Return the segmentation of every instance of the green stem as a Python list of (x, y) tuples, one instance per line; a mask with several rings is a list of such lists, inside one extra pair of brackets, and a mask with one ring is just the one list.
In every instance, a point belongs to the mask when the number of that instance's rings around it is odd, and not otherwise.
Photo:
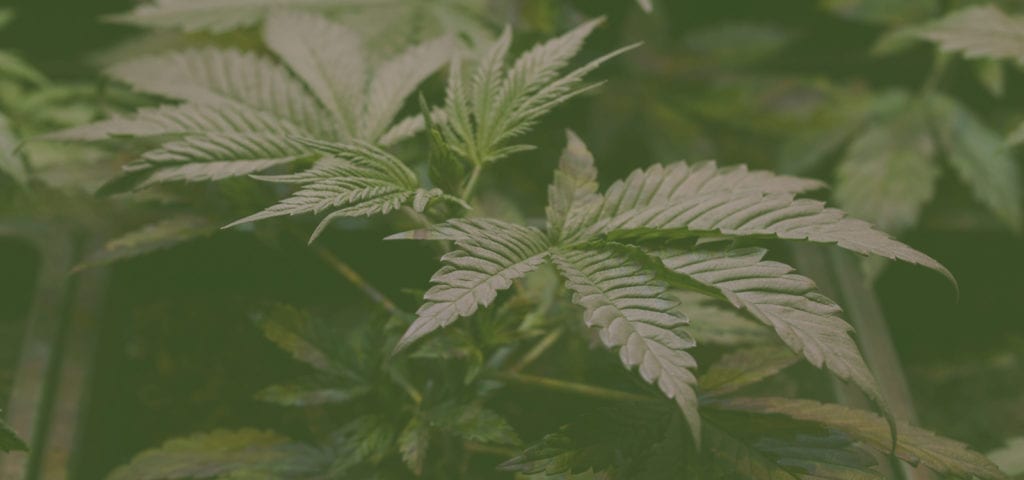
[(393, 315), (400, 315), (404, 312), (393, 302), (381, 292), (368, 282), (357, 272), (349, 265), (337, 257), (330, 251), (326, 248), (321, 246), (314, 246), (313, 250), (319, 256), (331, 267), (358, 288), (372, 300)]
[(509, 373), (518, 373), (531, 364), (547, 351), (550, 347), (554, 345), (564, 332), (564, 329), (560, 328), (551, 332), (543, 338), (517, 362), (513, 366), (509, 368)]
[(495, 374), (495, 378), (511, 383), (548, 389), (550, 390), (608, 400), (626, 402), (661, 403), (660, 399), (653, 397), (599, 387), (591, 385), (571, 382), (544, 377), (510, 372), (500, 372)]
[(476, 187), (483, 168), (482, 164), (475, 164), (461, 196), (461, 199), (468, 202)]

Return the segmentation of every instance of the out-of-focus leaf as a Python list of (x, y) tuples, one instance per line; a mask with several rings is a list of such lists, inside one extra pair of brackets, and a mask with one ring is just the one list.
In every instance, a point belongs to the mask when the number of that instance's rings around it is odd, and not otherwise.
[(870, 221), (888, 233), (899, 234), (916, 224), (922, 208), (933, 197), (937, 180), (941, 172), (934, 157), (936, 151), (924, 111), (919, 104), (911, 104), (902, 112), (872, 124), (851, 143), (837, 170), (835, 198), (840, 206), (852, 215)]
[(826, 9), (841, 17), (860, 22), (893, 25), (908, 23), (929, 18), (939, 11), (939, 2), (935, 0), (822, 0), (821, 5)]
[(430, 147), (428, 154), (428, 174), (433, 184), (440, 188), (444, 191), (453, 195), (460, 195), (465, 175), (465, 167), (448, 145), (441, 132), (433, 122), (432, 113), (426, 103), (425, 99), (421, 94), (419, 98), (421, 113)]
[(616, 479), (614, 473), (629, 466), (634, 459), (643, 459), (655, 444), (664, 440), (668, 425), (677, 425), (684, 436), (687, 429), (681, 419), (668, 404), (663, 408), (647, 406), (639, 408), (635, 405), (624, 405), (620, 407), (588, 412), (580, 416), (577, 421), (545, 436), (525, 449), (522, 454), (503, 463), (499, 468), (526, 474), (565, 475), (557, 478), (576, 479), (574, 475), (590, 471)]
[(1024, 63), (1024, 18), (1009, 16), (993, 4), (968, 7), (954, 12), (941, 19), (916, 31), (919, 37), (936, 42), (943, 51), (961, 52), (966, 58), (1012, 59)]
[(256, 394), (256, 398), (262, 401), (285, 406), (305, 406), (344, 403), (367, 394), (371, 391), (370, 387), (364, 385), (346, 386), (338, 385), (321, 378), (305, 378), (293, 383), (275, 385), (268, 387)]
[(17, 451), (24, 451), (28, 450), (28, 446), (25, 443), (9, 425), (0, 418), (0, 451), (4, 452)]
[(14, 19), (15, 15), (13, 9), (7, 8), (2, 8), (0, 11), (0, 30), (6, 28), (10, 22)]
[(831, 100), (823, 108), (808, 119), (803, 125), (786, 135), (780, 154), (778, 169), (783, 173), (798, 175), (812, 172), (863, 128), (872, 118), (894, 114), (904, 108), (909, 100), (905, 92), (893, 91), (876, 94), (850, 89), (840, 89), (831, 96)]
[(874, 56), (883, 57), (902, 53), (922, 42), (918, 34), (921, 25), (914, 25), (910, 26), (901, 26), (893, 28), (879, 36), (870, 49), (870, 54)]
[(363, 463), (375, 465), (394, 452), (395, 444), (399, 432), (389, 419), (376, 415), (365, 415), (355, 419), (347, 424), (334, 434), (334, 460), (330, 470), (333, 474), (328, 478), (348, 478), (345, 474), (350, 468)]
[(1007, 135), (1006, 144), (1009, 146), (1016, 146), (1024, 143), (1024, 124), (1023, 122)]
[(451, 403), (436, 407), (425, 413), (430, 425), (469, 441), (488, 444), (511, 445), (517, 445), (521, 443), (515, 431), (502, 416), (477, 404), (461, 404)]
[(733, 77), (719, 81), (699, 97), (687, 99), (685, 106), (700, 115), (724, 124), (753, 132), (787, 136), (803, 128), (809, 118), (824, 107), (834, 103), (835, 86), (823, 80), (800, 77), (749, 76)]
[(978, 118), (957, 100), (940, 94), (936, 94), (927, 98), (939, 140), (944, 148), (947, 160), (965, 184), (971, 188), (976, 198), (1012, 230), (1021, 231), (1024, 220), (1022, 201), (1022, 184), (1019, 166), (1006, 147), (1001, 135), (982, 124)]
[(202, 479), (223, 477), (244, 478), (248, 475), (253, 478), (304, 479), (325, 471), (330, 461), (329, 457), (319, 449), (296, 442), (275, 433), (250, 429), (232, 431), (220, 430), (171, 440), (157, 448), (145, 451), (134, 457), (128, 464), (118, 468), (109, 476), (108, 480), (147, 480)]
[(417, 415), (412, 418), (400, 434), (398, 440), (398, 446), (403, 460), (410, 470), (417, 475), (421, 475), (426, 457), (430, 439), (430, 432), (429, 425), (425, 422)]
[(1001, 470), (1011, 476), (1024, 475), (1024, 437), (1019, 437), (1008, 440), (1005, 447), (989, 452), (987, 455)]
[(779, 346), (763, 346), (734, 351), (724, 356), (710, 367), (706, 373), (697, 380), (703, 395), (721, 395), (730, 393), (761, 381), (774, 375), (797, 362), (800, 358), (787, 348)]
[(330, 347), (341, 348), (341, 336), (319, 320), (296, 308), (285, 305), (277, 305), (258, 318), (257, 322), (266, 337), (298, 360), (326, 373), (337, 373), (339, 367), (333, 356), (334, 351)]
[(190, 214), (178, 214), (146, 225), (123, 234), (107, 242), (101, 249), (90, 254), (85, 260), (75, 267), (77, 271), (118, 262), (172, 247), (213, 233), (220, 227), (216, 222), (204, 217)]
[(637, 0), (637, 2), (640, 6), (645, 12), (650, 13), (653, 11), (653, 7), (652, 0)]
[(42, 85), (48, 82), (47, 78), (42, 73), (20, 58), (6, 51), (0, 50), (0, 77), (12, 78), (35, 85)]
[(853, 445), (850, 439), (834, 432), (818, 431), (796, 422), (762, 418), (745, 418), (744, 426), (716, 424), (707, 430), (708, 451), (720, 471), (740, 473), (744, 478), (759, 480), (817, 479), (828, 480), (880, 480), (884, 477), (871, 469), (877, 464), (871, 455)]
[(684, 37), (683, 41), (686, 48), (716, 64), (733, 67), (746, 65), (760, 61), (780, 52), (792, 39), (792, 34), (776, 26), (751, 23), (731, 23), (718, 25), (695, 31)]
[[(844, 433), (854, 439), (883, 451), (889, 451), (893, 445), (888, 422), (877, 414), (836, 404), (823, 404), (812, 400), (781, 398), (731, 398), (716, 402), (716, 408), (764, 414), (781, 414), (797, 420), (819, 423)], [(922, 464), (941, 474), (966, 478), (999, 479), (1006, 478), (993, 463), (984, 456), (971, 450), (964, 444), (938, 436), (930, 432), (899, 421), (897, 428), (895, 455), (913, 464)]]
[(976, 63), (975, 69), (975, 73), (979, 81), (992, 96), (1001, 97), (1005, 92), (1005, 74), (1003, 64), (996, 60), (983, 60)]
[(19, 141), (10, 124), (6, 116), (0, 111), (0, 172), (9, 176), (20, 184), (24, 184), (27, 180), (28, 175), (25, 169), (25, 165), (21, 155), (17, 150), (19, 146)]

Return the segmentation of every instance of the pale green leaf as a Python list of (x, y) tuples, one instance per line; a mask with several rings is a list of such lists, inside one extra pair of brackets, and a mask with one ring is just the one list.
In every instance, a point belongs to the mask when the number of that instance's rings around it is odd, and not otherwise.
[(304, 479), (323, 472), (330, 464), (330, 457), (320, 450), (294, 441), (275, 433), (251, 429), (234, 430), (221, 430), (170, 440), (161, 446), (138, 454), (127, 464), (113, 471), (107, 479), (112, 480), (148, 480), (203, 479), (234, 475), (239, 476), (250, 475), (286, 479)]
[(109, 69), (110, 75), (140, 91), (195, 103), (212, 105), (239, 104), (285, 119), (311, 133), (324, 134), (331, 131), (325, 111), (307, 91), (303, 84), (281, 66), (256, 53), (212, 48), (203, 48), (148, 56), (118, 64)]
[[(718, 234), (734, 237), (764, 237), (832, 244), (862, 254), (869, 254), (928, 267), (941, 273), (955, 284), (952, 274), (933, 258), (921, 253), (875, 229), (868, 222), (848, 217), (840, 209), (826, 208), (823, 202), (806, 199), (795, 199), (791, 193), (764, 193), (755, 190), (740, 192), (720, 191), (669, 203), (658, 203), (645, 208), (628, 210), (593, 226), (587, 232), (591, 235), (607, 234), (610, 238), (621, 239), (652, 237), (695, 237)], [(770, 188), (770, 182), (763, 187)]]
[(187, 32), (202, 31), (220, 33), (257, 24), (273, 11), (280, 9), (297, 9), (317, 11), (330, 10), (352, 2), (344, 0), (157, 0), (140, 5), (130, 12), (107, 17), (114, 22), (153, 28), (177, 28)]
[(686, 417), (695, 440), (699, 445), (700, 431), (700, 418), (697, 411), (696, 378), (693, 372), (697, 365), (695, 360), (686, 350), (696, 345), (683, 328), (689, 321), (676, 311), (677, 301), (667, 294), (667, 286), (658, 280), (650, 270), (626, 254), (606, 247), (601, 249), (556, 251), (551, 257), (566, 281), (566, 287), (574, 292), (573, 302), (584, 308), (584, 321), (587, 326), (597, 330), (602, 341), (609, 348), (616, 349), (623, 364), (628, 367), (637, 367), (642, 378), (655, 385), (669, 398), (673, 399)]
[(572, 235), (586, 226), (585, 222), (590, 221), (592, 216), (588, 211), (593, 211), (599, 204), (600, 196), (596, 194), (598, 188), (597, 173), (593, 157), (583, 142), (570, 130), (567, 134), (568, 140), (559, 163), (559, 168), (555, 171), (552, 184), (548, 187), (547, 226), (549, 234), (554, 241), (560, 241)]
[(35, 85), (43, 85), (48, 83), (48, 80), (44, 74), (17, 56), (4, 50), (0, 50), (0, 77), (7, 79), (14, 79), (26, 82)]
[(892, 117), (873, 123), (851, 143), (837, 169), (835, 199), (844, 210), (854, 216), (870, 221), (884, 231), (898, 235), (916, 225), (922, 209), (934, 196), (936, 184), (941, 172), (935, 157), (936, 150), (926, 118), (919, 105)]
[[(424, 296), (425, 303), (417, 310), (417, 318), (405, 333), (395, 348), (400, 350), (422, 337), (436, 330), (447, 326), (460, 317), (467, 317), (494, 301), (499, 291), (509, 288), (514, 280), (537, 268), (548, 256), (548, 242), (546, 236), (538, 230), (492, 220), (485, 223), (478, 223), (473, 220), (452, 220), (440, 228), (453, 232), (460, 231), (464, 233), (456, 241), (457, 248), (441, 258), (445, 265), (430, 279), (433, 285)], [(486, 228), (496, 224), (501, 228)]]
[(750, 171), (744, 165), (720, 168), (713, 162), (702, 162), (691, 166), (683, 161), (665, 166), (658, 164), (645, 169), (634, 170), (625, 180), (618, 180), (608, 187), (601, 200), (602, 204), (596, 218), (587, 218), (590, 228), (568, 239), (573, 240), (585, 238), (590, 235), (605, 222), (617, 217), (626, 218), (650, 208), (657, 208), (682, 203), (692, 199), (719, 193), (798, 193), (822, 188), (824, 184), (816, 180), (777, 175), (766, 171)]
[(1018, 476), (1024, 474), (1024, 437), (1018, 437), (1009, 440), (1005, 447), (989, 452), (987, 455), (991, 460), (995, 464), (1003, 471), (1009, 475), (1014, 476)]
[(288, 120), (241, 104), (228, 105), (182, 104), (180, 105), (164, 105), (153, 108), (144, 108), (129, 116), (115, 117), (90, 124), (71, 128), (46, 135), (42, 138), (53, 140), (84, 141), (104, 140), (110, 137), (152, 137), (182, 135), (198, 135), (220, 133), (263, 133), (278, 136), (300, 135), (305, 131)]
[(928, 99), (939, 141), (945, 150), (947, 160), (963, 181), (973, 191), (976, 198), (1010, 228), (1020, 232), (1024, 224), (1024, 198), (1020, 169), (1016, 160), (1008, 150), (1001, 135), (982, 124), (976, 116), (956, 100), (946, 96), (935, 94)]
[(407, 98), (419, 84), (450, 60), (456, 44), (452, 37), (446, 36), (424, 42), (408, 49), (376, 67), (366, 95), (364, 105), (360, 111), (360, 138), (370, 141), (374, 141), (386, 134)]
[(507, 28), (480, 62), (468, 85), (464, 84), (460, 62), (453, 62), (445, 104), (449, 122), (444, 127), (445, 140), (458, 152), (476, 164), (493, 162), (525, 148), (521, 145), (508, 145), (511, 140), (525, 133), (545, 114), (558, 105), (591, 88), (582, 84), (583, 77), (609, 59), (633, 47), (621, 49), (601, 57), (566, 74), (560, 73), (580, 49), (584, 40), (602, 20), (595, 20), (583, 24), (564, 35), (535, 46), (523, 54), (509, 67), (503, 66), (511, 41), (511, 30)]
[(259, 178), (269, 181), (301, 185), (299, 190), (265, 210), (236, 221), (226, 227), (284, 215), (316, 214), (328, 210), (332, 212), (321, 222), (311, 238), (315, 239), (334, 218), (388, 214), (416, 198), (418, 181), (414, 173), (397, 158), (382, 149), (369, 144), (358, 142), (346, 145), (309, 141), (303, 141), (307, 145), (333, 155), (319, 161), (310, 169), (300, 173)]
[(422, 474), (430, 441), (430, 432), (429, 425), (421, 419), (420, 415), (415, 415), (410, 420), (400, 434), (398, 438), (398, 446), (402, 459), (411, 471), (418, 476)]
[(840, 317), (841, 307), (820, 293), (812, 280), (793, 273), (793, 268), (782, 263), (763, 260), (766, 250), (752, 247), (732, 250), (665, 251), (655, 252), (668, 269), (718, 291), (737, 308), (742, 309), (773, 328), (784, 343), (816, 367), (825, 368), (840, 378), (854, 383), (880, 405), (885, 404), (873, 375), (864, 360), (856, 344), (850, 336), (852, 327)]
[(901, 24), (930, 18), (939, 11), (940, 6), (938, 0), (821, 0), (822, 6), (835, 14), (848, 19), (864, 22), (890, 25)]
[(309, 88), (325, 108), (333, 113), (339, 131), (352, 138), (361, 138), (357, 133), (368, 70), (361, 40), (357, 34), (318, 15), (296, 12), (280, 12), (270, 16), (264, 24), (263, 37), (266, 44)]
[[(889, 451), (892, 446), (889, 425), (885, 419), (873, 413), (835, 404), (823, 404), (812, 400), (781, 398), (732, 398), (716, 402), (716, 408), (765, 414), (781, 414), (798, 420), (819, 423), (844, 433), (854, 439), (883, 451)], [(965, 478), (998, 479), (1006, 478), (1004, 474), (984, 456), (971, 450), (965, 445), (899, 421), (897, 428), (898, 434), (895, 451), (896, 456), (913, 464), (922, 464), (941, 474)]]
[(308, 149), (287, 137), (261, 133), (226, 133), (190, 136), (181, 140), (169, 142), (156, 149), (144, 153), (140, 159), (126, 166), (126, 171), (139, 177), (138, 188), (174, 181), (213, 181), (252, 174), (276, 166), (312, 156)]
[(122, 234), (106, 242), (102, 248), (89, 254), (80, 264), (75, 267), (75, 271), (115, 263), (172, 247), (211, 234), (217, 230), (216, 223), (205, 217), (189, 214), (180, 214), (170, 216)]
[[(389, 51), (445, 33), (456, 33), (469, 39), (472, 44), (478, 44), (492, 36), (486, 17), (487, 0), (433, 0), (429, 2), (398, 0), (155, 0), (138, 6), (130, 12), (106, 17), (112, 21), (143, 27), (198, 32), (224, 33), (233, 30), (256, 26), (273, 13), (284, 10), (317, 13), (342, 22), (360, 34), (377, 51)], [(408, 28), (415, 23), (416, 28)]]
[(936, 43), (945, 51), (959, 52), (968, 58), (1010, 59), (1024, 63), (1024, 19), (1007, 15), (994, 4), (988, 4), (968, 7), (955, 11), (940, 20), (916, 30), (918, 36)]
[(485, 444), (510, 445), (518, 445), (520, 441), (518, 436), (510, 424), (496, 412), (485, 408), (477, 404), (458, 404), (452, 403), (438, 406), (425, 413), (425, 418), (429, 420), (430, 425), (469, 441)]

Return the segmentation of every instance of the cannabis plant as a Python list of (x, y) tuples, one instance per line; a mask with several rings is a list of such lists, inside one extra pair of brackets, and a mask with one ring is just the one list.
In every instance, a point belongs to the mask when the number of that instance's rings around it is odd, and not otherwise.
[[(489, 215), (485, 176), (535, 148), (524, 139), (555, 108), (600, 86), (585, 77), (635, 44), (569, 67), (601, 20), (586, 21), (567, 33), (528, 49), (510, 61), (514, 32), (507, 26), (487, 49), (463, 48), (449, 35), (427, 40), (386, 58), (368, 52), (366, 36), (318, 13), (321, 2), (297, 2), (293, 10), (270, 8), (292, 2), (253, 2), (236, 13), (217, 0), (193, 4), (167, 0), (139, 9), (129, 17), (153, 25), (220, 30), (259, 24), (265, 51), (204, 47), (150, 56), (112, 66), (110, 76), (142, 93), (177, 101), (49, 135), (51, 140), (100, 142), (137, 153), (122, 175), (104, 186), (102, 193), (167, 193), (201, 222), (162, 220), (115, 240), (92, 263), (114, 261), (212, 231), (210, 221), (252, 233), (271, 244), (293, 239), (280, 217), (323, 215), (310, 240), (330, 240), (330, 226), (362, 227), (352, 217), (371, 217), (394, 233), (388, 239), (436, 240), (442, 263), (411, 314), (320, 243), (310, 248), (365, 293), (375, 306), (324, 315), (288, 306), (253, 307), (255, 321), (267, 338), (314, 372), (260, 391), (256, 398), (276, 405), (302, 408), (306, 419), (280, 433), (254, 428), (212, 431), (173, 440), (140, 454), (110, 476), (117, 480), (191, 478), (491, 478), (501, 469), (535, 477), (599, 478), (882, 478), (887, 454), (959, 478), (1003, 478), (998, 468), (966, 446), (894, 419), (839, 307), (785, 261), (777, 241), (827, 244), (852, 252), (926, 267), (956, 281), (942, 264), (858, 219), (808, 196), (825, 185), (819, 181), (707, 161), (654, 164), (600, 189), (596, 161), (581, 138), (571, 132), (548, 187), (544, 220), (513, 222), (514, 215)], [(801, 360), (861, 389), (883, 414), (808, 399), (745, 394)], [(520, 395), (516, 388), (535, 388), (575, 397), (569, 412), (547, 411), (541, 395)], [(432, 108), (429, 77), (448, 65), (442, 101)], [(253, 203), (249, 192), (267, 207), (242, 217), (222, 218)], [(535, 155), (554, 159), (556, 153), (540, 148)], [(551, 377), (524, 373), (527, 368), (547, 371)]]

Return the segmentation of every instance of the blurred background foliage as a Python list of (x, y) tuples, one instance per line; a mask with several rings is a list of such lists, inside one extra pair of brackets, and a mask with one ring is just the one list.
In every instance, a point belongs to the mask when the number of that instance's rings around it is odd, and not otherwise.
[[(968, 443), (1019, 470), (1024, 422), (1024, 260), (1018, 126), (1024, 121), (1021, 57), (955, 47), (940, 52), (947, 13), (989, 2), (945, 0), (795, 0), (790, 2), (654, 0), (651, 14), (630, 0), (463, 0), (455, 8), (426, 15), (419, 9), (335, 13), (344, 24), (360, 27), (380, 56), (441, 31), (457, 31), (472, 44), (491, 39), (505, 22), (515, 27), (517, 48), (565, 31), (582, 19), (604, 15), (609, 20), (586, 45), (586, 58), (638, 40), (645, 45), (599, 71), (607, 83), (597, 92), (557, 109), (528, 138), (541, 148), (499, 165), (483, 180), (481, 209), (493, 216), (531, 220), (542, 217), (546, 189), (568, 126), (586, 138), (598, 161), (602, 184), (655, 162), (708, 159), (824, 179), (833, 187), (821, 196), (874, 223), (948, 265), (961, 284), (959, 301), (946, 294), (939, 280), (910, 267), (863, 262), (882, 301), (924, 427)], [(99, 478), (140, 451), (173, 436), (251, 425), (303, 436), (304, 423), (316, 425), (328, 409), (290, 411), (252, 400), (265, 386), (307, 371), (260, 335), (258, 306), (289, 304), (347, 319), (355, 343), (384, 320), (370, 315), (363, 296), (291, 237), (283, 222), (252, 230), (217, 230), (225, 222), (268, 203), (275, 190), (245, 179), (114, 197), (93, 196), (139, 148), (125, 143), (114, 149), (31, 141), (34, 136), (128, 111), (151, 101), (100, 78), (105, 65), (140, 54), (210, 43), (262, 50), (253, 18), (224, 23), (214, 16), (188, 20), (184, 31), (156, 16), (118, 17), (136, 6), (131, 0), (15, 0), (0, 13), (0, 195), (4, 218), (51, 218), (114, 240), (84, 262), (94, 266), (128, 258), (114, 268), (100, 342), (94, 401), (89, 411), (82, 478)], [(435, 263), (429, 247), (378, 240), (395, 229), (382, 221), (346, 221), (320, 241), (411, 312)], [(521, 390), (498, 398), (496, 408), (517, 419), (518, 436), (535, 440), (581, 408)], [(422, 355), (490, 358), (502, 343), (536, 337), (498, 321), (488, 327), (467, 327), (436, 350)], [(33, 267), (31, 256), (11, 245), (0, 250), (3, 279), (0, 320), (17, 319)], [(561, 339), (560, 369), (627, 385), (634, 381), (606, 358), (588, 353), (584, 343)], [(18, 328), (13, 320), (0, 325), (0, 393), (6, 394), (17, 348)], [(1024, 1), (1004, 0), (998, 9), (1024, 25)], [(459, 469), (485, 472), (487, 463), (471, 455)], [(444, 85), (434, 79), (423, 90), (435, 99)], [(459, 379), (444, 379), (437, 389), (462, 388)], [(774, 386), (795, 393), (796, 383), (782, 379)], [(815, 377), (813, 370), (796, 369), (791, 375)]]

